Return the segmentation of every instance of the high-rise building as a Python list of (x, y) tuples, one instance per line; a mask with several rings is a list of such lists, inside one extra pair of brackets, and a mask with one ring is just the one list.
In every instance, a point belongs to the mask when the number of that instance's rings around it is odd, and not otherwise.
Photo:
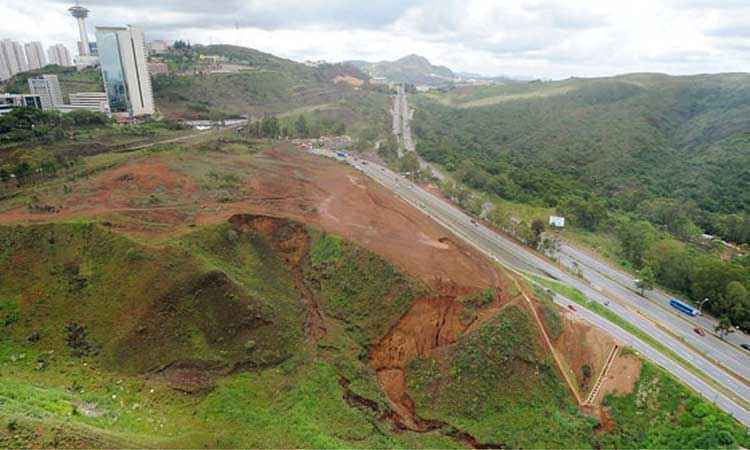
[(34, 70), (43, 67), (47, 64), (46, 59), (42, 45), (39, 41), (24, 44), (29, 69)]
[(63, 100), (62, 93), (57, 75), (43, 75), (39, 78), (32, 78), (28, 79), (29, 88), (32, 94), (40, 96), (42, 103), (42, 109), (46, 111), (49, 110), (54, 109), (63, 104)]
[(8, 79), (12, 76), (9, 61), (5, 57), (4, 53), (0, 47), (0, 81), (4, 81)]
[(73, 17), (77, 19), (80, 39), (78, 42), (79, 56), (86, 56), (90, 55), (90, 50), (87, 32), (85, 22), (85, 18), (88, 16), (89, 10), (77, 4), (68, 10)]
[(96, 34), (98, 50), (102, 73), (111, 113), (127, 113), (132, 116), (149, 115), (155, 113), (151, 81), (147, 66), (145, 41), (143, 31), (139, 28), (130, 26), (126, 27), (96, 27)]
[(21, 44), (15, 41), (8, 39), (3, 39), (0, 43), (0, 50), (6, 63), (11, 76), (17, 73), (29, 70), (28, 64)]
[(66, 47), (61, 44), (57, 44), (48, 48), (49, 64), (56, 64), (62, 66), (71, 66), (73, 65), (70, 53)]

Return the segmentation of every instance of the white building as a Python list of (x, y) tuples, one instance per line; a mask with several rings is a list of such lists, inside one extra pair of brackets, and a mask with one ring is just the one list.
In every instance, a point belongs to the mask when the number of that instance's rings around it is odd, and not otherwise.
[(38, 95), (22, 94), (2, 94), (0, 97), (0, 116), (9, 113), (12, 109), (20, 107), (32, 107), (42, 109), (41, 99)]
[(28, 79), (29, 88), (31, 93), (40, 96), (42, 103), (42, 109), (46, 111), (53, 109), (56, 109), (63, 104), (63, 100), (62, 93), (57, 75), (43, 75), (39, 78), (32, 78)]
[(36, 41), (34, 42), (26, 43), (24, 47), (25, 47), (25, 51), (29, 68), (31, 70), (39, 69), (47, 65), (45, 54), (41, 42)]
[(106, 113), (109, 113), (107, 93), (103, 92), (79, 92), (79, 93), (70, 93), (70, 107), (77, 109), (84, 109)]
[(0, 41), (0, 51), (3, 61), (7, 68), (7, 72), (12, 76), (20, 72), (28, 71), (29, 69), (25, 54), (24, 55), (23, 46), (19, 43), (9, 39), (4, 39)]
[(57, 44), (49, 47), (48, 51), (49, 63), (52, 64), (56, 64), (62, 66), (73, 66), (71, 55), (67, 48), (61, 44)]
[(114, 114), (126, 114), (130, 116), (140, 116), (154, 114), (155, 110), (150, 76), (148, 70), (146, 56), (147, 52), (143, 32), (140, 28), (129, 26), (127, 27), (96, 27), (97, 44), (102, 73), (110, 110)]

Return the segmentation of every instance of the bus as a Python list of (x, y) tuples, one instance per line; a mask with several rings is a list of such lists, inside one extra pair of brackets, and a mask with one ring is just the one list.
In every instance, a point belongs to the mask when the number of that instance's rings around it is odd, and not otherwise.
[(683, 313), (693, 317), (700, 315), (700, 312), (694, 308), (676, 299), (671, 299), (669, 305)]

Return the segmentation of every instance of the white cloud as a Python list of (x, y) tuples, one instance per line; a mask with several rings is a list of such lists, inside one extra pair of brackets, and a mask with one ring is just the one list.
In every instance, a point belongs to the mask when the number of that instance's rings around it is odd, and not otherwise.
[[(134, 24), (143, 26), (150, 38), (181, 38), (201, 43), (219, 42), (243, 45), (294, 59), (325, 59), (333, 61), (351, 59), (384, 60), (414, 53), (426, 56), (433, 62), (461, 71), (555, 78), (571, 76), (597, 76), (629, 72), (655, 71), (679, 74), (724, 71), (750, 71), (750, 0), (503, 0), (372, 0), (368, 2), (340, 0), (228, 0), (207, 2), (203, 0), (90, 0), (82, 3), (91, 10), (88, 26), (93, 37), (93, 25)], [(24, 41), (41, 40), (47, 45), (63, 41), (73, 51), (77, 37), (74, 21), (67, 14), (68, 0), (3, 0), (0, 6), (3, 28), (0, 35)]]

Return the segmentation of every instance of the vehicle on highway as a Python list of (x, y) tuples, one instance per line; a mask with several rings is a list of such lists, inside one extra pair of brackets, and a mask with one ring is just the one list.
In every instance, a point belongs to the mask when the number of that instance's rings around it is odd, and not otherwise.
[(746, 350), (750, 351), (750, 344), (742, 343), (744, 344), (740, 344), (740, 347)]
[(699, 316), (700, 312), (696, 309), (676, 299), (672, 299), (668, 304), (679, 311), (692, 317)]
[(577, 310), (574, 305), (570, 304), (568, 304), (567, 307), (572, 311), (576, 312)]
[(698, 327), (695, 327), (694, 330), (695, 333), (701, 336), (705, 336), (705, 332), (702, 328)]

